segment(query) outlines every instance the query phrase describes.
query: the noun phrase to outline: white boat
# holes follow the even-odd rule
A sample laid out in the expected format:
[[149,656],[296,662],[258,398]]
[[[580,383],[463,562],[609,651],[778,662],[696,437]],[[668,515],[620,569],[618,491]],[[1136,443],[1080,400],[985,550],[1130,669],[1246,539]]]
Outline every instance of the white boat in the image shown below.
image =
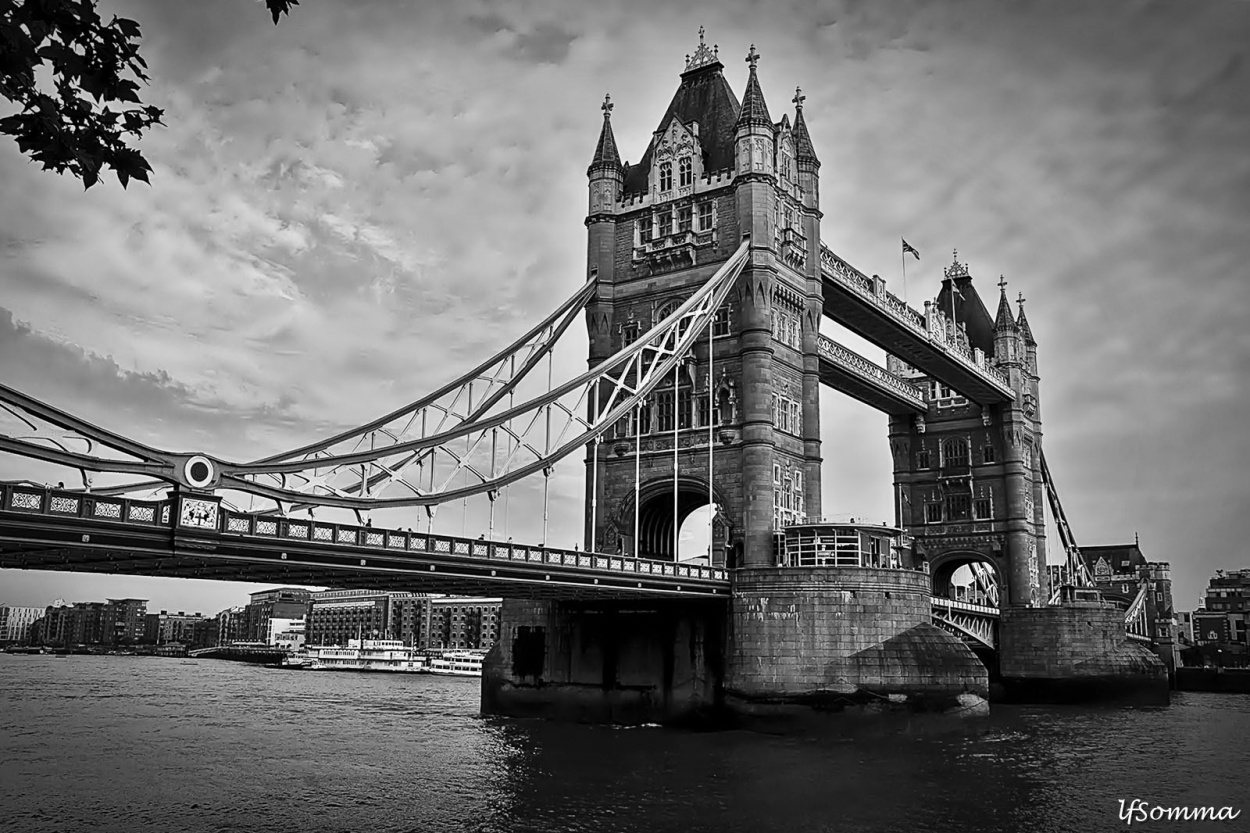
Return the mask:
[[481,677],[485,651],[461,650],[449,650],[429,655],[427,671],[433,674]]
[[349,639],[347,647],[325,647],[309,651],[312,660],[310,670],[376,671],[385,672],[418,673],[426,671],[427,658],[399,640],[373,640]]

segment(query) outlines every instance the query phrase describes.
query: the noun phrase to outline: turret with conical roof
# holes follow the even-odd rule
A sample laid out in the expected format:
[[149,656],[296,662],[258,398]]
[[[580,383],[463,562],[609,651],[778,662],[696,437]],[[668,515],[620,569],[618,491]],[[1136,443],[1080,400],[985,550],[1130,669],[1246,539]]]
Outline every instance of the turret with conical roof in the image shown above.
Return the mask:
[[[616,262],[614,251],[617,223],[617,207],[623,188],[624,174],[611,125],[611,115],[613,104],[609,95],[605,95],[601,109],[603,113],[603,123],[593,159],[587,170],[588,182],[588,214],[585,222],[588,229],[588,277],[596,277],[603,286],[616,282]],[[587,308],[588,326],[591,344],[590,354],[592,365],[613,353],[610,334],[612,315],[611,305],[601,303],[601,294],[597,292]]]
[[994,357],[998,365],[1005,368],[1020,367],[1024,359],[1024,346],[1007,298],[1006,291],[1007,282],[1001,274],[998,284],[1000,291],[1000,299],[994,326]]

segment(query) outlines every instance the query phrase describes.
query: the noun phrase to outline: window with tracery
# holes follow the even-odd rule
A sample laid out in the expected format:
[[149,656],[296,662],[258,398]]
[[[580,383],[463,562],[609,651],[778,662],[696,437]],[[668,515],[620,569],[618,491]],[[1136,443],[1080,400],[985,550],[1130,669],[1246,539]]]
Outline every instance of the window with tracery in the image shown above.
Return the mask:
[[679,183],[681,187],[687,187],[691,185],[693,180],[692,163],[691,158],[687,156],[679,159]]
[[673,174],[671,162],[662,162],[659,168],[660,184],[660,191],[668,191],[673,189]]

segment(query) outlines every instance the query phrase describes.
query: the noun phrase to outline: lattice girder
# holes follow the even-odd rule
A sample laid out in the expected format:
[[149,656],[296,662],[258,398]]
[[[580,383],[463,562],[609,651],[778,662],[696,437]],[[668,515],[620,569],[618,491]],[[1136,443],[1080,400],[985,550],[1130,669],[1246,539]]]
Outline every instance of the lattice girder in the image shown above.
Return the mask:
[[[594,440],[632,410],[685,359],[727,297],[747,260],[746,240],[716,273],[675,311],[640,338],[598,366],[517,406],[497,407],[552,346],[589,299],[593,286],[584,286],[545,321],[495,357],[427,397],[361,427],[308,446],[251,463],[236,463],[205,455],[168,452],[140,445],[0,385],[0,402],[132,458],[114,459],[42,445],[0,434],[0,450],[88,471],[140,473],[161,482],[204,490],[231,489],[266,498],[287,509],[310,504],[365,510],[418,505],[430,507],[479,493],[493,494],[503,487],[540,471],[548,475],[555,462]],[[159,483],[146,482],[108,488],[107,494],[151,488]],[[479,398],[469,391],[474,384],[486,384],[487,392]],[[381,496],[398,488],[404,494]]]

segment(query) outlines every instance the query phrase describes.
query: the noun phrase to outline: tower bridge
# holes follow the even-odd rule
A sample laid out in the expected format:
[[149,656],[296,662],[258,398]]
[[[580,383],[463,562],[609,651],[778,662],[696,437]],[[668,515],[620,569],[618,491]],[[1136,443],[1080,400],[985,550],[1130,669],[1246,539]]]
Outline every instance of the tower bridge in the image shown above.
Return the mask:
[[[1071,581],[1091,584],[1043,459],[1038,348],[1021,301],[1014,313],[1001,280],[996,316],[990,317],[967,266],[954,257],[937,297],[916,311],[821,242],[820,163],[807,127],[801,91],[778,121],[766,105],[753,46],[741,101],[702,35],[638,164],[621,163],[608,98],[588,175],[587,272],[584,284],[530,331],[459,378],[389,414],[332,437],[252,462],[152,448],[0,385],[1,452],[77,471],[82,489],[13,481],[0,487],[0,566],[503,595],[503,637],[488,661],[483,690],[484,711],[630,722],[681,719],[709,711],[774,716],[805,708],[903,702],[914,708],[971,708],[990,691],[983,651],[991,648],[1018,691],[1077,677],[1158,691],[1162,665],[1127,637],[1142,614],[1049,586],[1045,566],[1045,501],[1057,512]],[[895,509],[894,527],[821,520],[823,442],[819,398],[825,385],[888,415]],[[496,504],[526,478],[543,480],[543,541],[520,543],[496,534]],[[585,314],[590,368],[573,379],[555,380],[550,356],[576,317]],[[550,505],[547,484],[555,466],[584,451],[586,494],[583,506]],[[438,506],[471,500],[483,502],[489,522],[477,537],[433,532]],[[678,562],[681,524],[707,506],[711,544],[703,564]],[[572,551],[545,546],[552,509],[584,515],[584,546]],[[884,368],[819,333],[827,317],[887,351]],[[375,512],[417,511],[417,530],[372,525]],[[241,495],[266,507],[244,512],[235,503]]]

